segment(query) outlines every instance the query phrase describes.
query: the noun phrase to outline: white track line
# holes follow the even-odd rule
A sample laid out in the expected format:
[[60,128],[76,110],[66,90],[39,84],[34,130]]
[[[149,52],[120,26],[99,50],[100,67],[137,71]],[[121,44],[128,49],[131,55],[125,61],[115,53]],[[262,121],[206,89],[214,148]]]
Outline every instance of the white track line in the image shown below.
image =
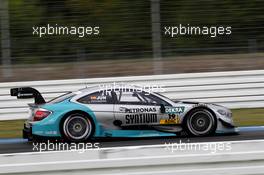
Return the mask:
[[[169,143],[176,144],[179,142],[166,142],[164,139],[164,144],[163,144],[152,145],[136,146],[127,146],[115,147],[111,147],[95,149],[88,149],[84,151],[98,151],[103,150],[101,151],[108,150],[112,150],[129,149],[133,149],[152,148],[157,148],[162,147],[160,148],[166,147],[169,145],[165,145],[165,143]],[[45,154],[61,153],[74,152],[80,152],[80,150],[63,150],[61,151],[50,151],[36,152],[38,151],[32,152],[13,153],[8,153],[0,154],[0,156],[9,156],[22,155],[26,155]],[[264,143],[264,139],[260,140],[248,140],[230,141],[226,141],[208,142],[180,142],[183,143],[188,143],[205,144],[210,144],[225,143],[229,143],[233,144],[240,143]]]
[[121,160],[136,160],[140,159],[140,160],[144,159],[148,160],[151,159],[170,158],[175,158],[192,157],[211,156],[218,155],[227,156],[236,155],[240,155],[242,154],[246,156],[248,154],[257,154],[264,153],[264,151],[248,151],[244,152],[239,152],[221,153],[210,154],[212,153],[200,154],[193,154],[179,155],[175,155],[157,156],[145,156],[139,157],[121,158],[113,158],[89,160],[78,160],[60,161],[55,161],[43,162],[25,163],[8,164],[4,164],[0,165],[0,168],[5,167],[12,167],[17,166],[15,167],[25,166],[52,165],[57,164],[55,165],[64,164],[80,163],[99,162],[105,161],[109,162]]
[[[221,171],[231,170],[229,171],[236,170],[244,170],[264,168],[264,165],[260,165],[258,166],[248,166],[230,167],[212,168],[203,168],[193,169],[175,170],[160,171],[142,172],[135,172],[127,173],[126,171],[126,175],[143,175],[162,174],[168,174],[183,173],[200,172],[208,171],[211,172]],[[106,175],[116,175],[121,174],[123,175],[123,173],[112,173],[110,174],[103,174]]]

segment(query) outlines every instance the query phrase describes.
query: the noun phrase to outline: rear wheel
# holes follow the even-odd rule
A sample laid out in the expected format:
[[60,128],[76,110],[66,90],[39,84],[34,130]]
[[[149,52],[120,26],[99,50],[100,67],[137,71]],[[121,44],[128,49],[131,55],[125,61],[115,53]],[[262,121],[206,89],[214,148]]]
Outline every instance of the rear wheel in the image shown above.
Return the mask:
[[192,111],[191,112],[187,117],[186,124],[186,129],[188,133],[189,134],[195,136],[206,136],[214,134],[216,129],[216,120],[214,116],[209,110],[205,109],[196,109]]
[[90,118],[82,114],[76,113],[77,114],[72,114],[65,118],[62,125],[62,132],[66,140],[71,141],[78,142],[85,141],[90,138],[91,138],[94,132],[94,127],[93,123]]

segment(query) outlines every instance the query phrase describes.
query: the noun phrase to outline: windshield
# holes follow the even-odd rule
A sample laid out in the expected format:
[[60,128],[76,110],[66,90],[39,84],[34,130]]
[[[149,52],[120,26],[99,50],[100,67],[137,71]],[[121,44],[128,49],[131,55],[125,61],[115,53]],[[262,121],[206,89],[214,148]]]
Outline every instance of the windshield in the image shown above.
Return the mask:
[[170,101],[173,101],[171,99],[159,93],[153,93],[160,96]]
[[51,104],[58,103],[59,103],[63,101],[76,95],[76,94],[72,92],[67,92],[69,93],[64,94],[53,99],[48,102],[49,103],[53,103]]

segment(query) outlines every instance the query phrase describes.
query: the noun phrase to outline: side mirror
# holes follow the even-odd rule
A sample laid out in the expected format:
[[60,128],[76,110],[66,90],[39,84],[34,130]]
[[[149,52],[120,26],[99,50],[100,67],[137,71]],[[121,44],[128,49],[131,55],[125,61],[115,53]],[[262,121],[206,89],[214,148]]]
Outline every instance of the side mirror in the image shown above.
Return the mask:
[[161,104],[160,107],[160,111],[161,113],[165,113],[165,108],[164,104]]

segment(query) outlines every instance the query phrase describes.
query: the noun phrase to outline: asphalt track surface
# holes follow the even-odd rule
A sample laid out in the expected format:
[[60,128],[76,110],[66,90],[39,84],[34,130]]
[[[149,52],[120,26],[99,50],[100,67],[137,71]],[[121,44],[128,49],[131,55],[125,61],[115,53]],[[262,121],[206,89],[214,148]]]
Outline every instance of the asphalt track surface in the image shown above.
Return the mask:
[[[228,141],[251,140],[257,140],[264,139],[264,127],[262,126],[260,127],[247,127],[239,128],[239,134],[225,135],[218,135],[207,137],[165,137],[143,138],[113,138],[95,139],[93,142],[99,143],[100,148],[107,147],[115,147],[132,146],[153,145],[169,143],[183,143],[206,142],[217,142]],[[0,154],[14,153],[33,152],[33,143],[23,139],[18,138],[16,139],[0,139]]]

